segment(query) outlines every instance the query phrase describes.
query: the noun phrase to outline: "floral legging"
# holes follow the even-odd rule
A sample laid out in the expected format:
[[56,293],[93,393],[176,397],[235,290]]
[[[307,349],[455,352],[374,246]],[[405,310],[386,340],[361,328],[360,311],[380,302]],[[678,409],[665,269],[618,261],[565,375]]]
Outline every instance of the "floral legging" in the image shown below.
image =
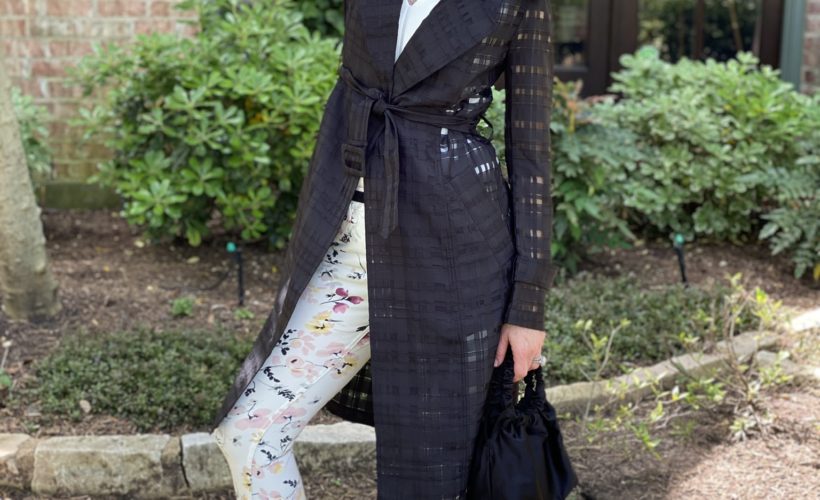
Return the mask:
[[342,223],[326,255],[303,292],[281,338],[229,413],[211,433],[228,462],[236,495],[239,500],[306,499],[304,487],[292,450],[295,438],[309,421],[355,374],[370,359],[367,289],[367,264],[365,252],[364,204],[352,199]]

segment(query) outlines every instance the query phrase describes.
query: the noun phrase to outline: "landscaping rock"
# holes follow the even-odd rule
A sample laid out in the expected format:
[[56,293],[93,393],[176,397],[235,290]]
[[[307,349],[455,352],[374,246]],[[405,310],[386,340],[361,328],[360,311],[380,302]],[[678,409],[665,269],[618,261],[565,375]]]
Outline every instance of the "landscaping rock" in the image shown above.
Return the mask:
[[795,331],[802,331],[814,328],[820,328],[820,308],[818,308],[808,311],[796,317],[790,323],[791,328]]
[[747,361],[757,350],[774,346],[777,341],[777,334],[769,332],[752,332],[738,335],[733,338],[731,345],[725,341],[717,342],[714,353],[693,353],[677,356],[648,367],[639,368],[628,374],[596,382],[580,382],[546,389],[546,398],[555,408],[558,413],[583,414],[588,407],[592,409],[597,405],[603,405],[612,398],[615,390],[623,389],[625,401],[636,401],[652,392],[650,382],[655,379],[660,387],[667,389],[673,386],[677,377],[683,372],[696,378],[727,367],[733,351],[736,358],[743,362]]
[[[224,457],[210,434],[202,432],[183,435],[179,438],[164,435],[132,435],[57,437],[39,440],[20,434],[0,434],[0,486],[9,486],[41,495],[62,495],[121,496],[127,498],[169,498],[207,492],[230,491],[232,487],[230,472]],[[763,350],[777,345],[777,335],[769,332],[748,332],[733,338],[731,344],[719,341],[713,352],[686,354],[637,370],[629,374],[598,382],[582,382],[546,389],[547,398],[559,412],[580,413],[612,398],[613,388],[624,388],[627,400],[636,400],[650,392],[649,382],[656,381],[664,388],[671,387],[680,373],[685,372],[693,376],[708,375],[711,371],[723,369],[734,354],[742,363],[754,356],[764,366],[774,363],[777,355]],[[303,474],[328,473],[343,475],[353,472],[371,471],[375,476],[375,435],[373,427],[347,422],[307,426],[294,443],[296,459]],[[781,363],[787,373],[806,371],[787,359]]]
[[186,434],[181,437],[181,443],[182,463],[185,477],[191,492],[206,492],[227,490],[232,487],[230,472],[228,465],[212,436],[205,432]]
[[180,446],[177,438],[163,433],[162,435],[122,435],[55,437],[41,441],[34,452],[34,472],[30,488],[35,494],[48,495],[122,495],[131,498],[167,498],[187,490],[179,457]]
[[[784,374],[793,376],[796,380],[801,381],[817,382],[820,381],[820,368],[812,366],[800,365],[787,358],[779,360],[779,362]],[[762,367],[770,367],[778,363],[777,353],[763,350],[755,353],[755,361]]]
[[307,426],[296,439],[294,443],[295,456],[301,472],[309,474],[314,471],[320,470],[324,473],[344,474],[353,471],[371,470],[375,471],[375,433],[373,428],[366,425],[347,422],[342,422],[335,424],[320,424]]
[[[365,470],[375,471],[375,434],[372,427],[348,422],[334,424],[323,424],[307,426],[294,441],[294,451],[301,473],[306,476],[314,472],[342,474]],[[181,439],[183,470],[191,492],[198,493],[230,490],[232,485],[229,467],[211,434],[203,432],[183,435]]]
[[27,486],[31,476],[32,466],[32,449],[37,440],[25,434],[0,434],[0,486],[11,487],[22,489]]

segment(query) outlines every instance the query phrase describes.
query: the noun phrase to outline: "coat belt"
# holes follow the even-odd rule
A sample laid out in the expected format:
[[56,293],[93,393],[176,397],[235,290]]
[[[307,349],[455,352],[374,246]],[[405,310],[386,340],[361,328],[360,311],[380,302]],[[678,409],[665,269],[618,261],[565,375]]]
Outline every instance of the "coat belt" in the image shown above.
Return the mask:
[[356,79],[348,67],[340,65],[338,73],[342,80],[352,92],[348,92],[349,103],[348,126],[348,139],[342,146],[342,158],[346,173],[353,176],[364,176],[367,141],[368,124],[371,114],[382,116],[384,120],[384,154],[385,176],[387,189],[385,195],[385,210],[382,216],[380,231],[381,238],[387,238],[397,224],[398,216],[397,200],[398,196],[399,166],[398,128],[394,120],[396,114],[409,120],[466,132],[476,133],[477,118],[440,114],[443,108],[428,106],[405,106],[392,103],[381,89],[364,85]]

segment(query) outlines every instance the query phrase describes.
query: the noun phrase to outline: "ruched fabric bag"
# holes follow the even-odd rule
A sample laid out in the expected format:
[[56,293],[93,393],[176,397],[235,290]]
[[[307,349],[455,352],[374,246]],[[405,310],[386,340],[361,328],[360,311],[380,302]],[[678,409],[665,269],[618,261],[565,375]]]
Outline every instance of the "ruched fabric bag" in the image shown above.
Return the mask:
[[470,500],[563,500],[579,482],[564,446],[554,407],[546,400],[541,366],[529,371],[524,379],[526,385],[523,396],[516,402],[518,391],[517,384],[513,382],[514,374],[512,350],[508,348],[504,361],[493,371],[483,417],[475,445],[466,498]]

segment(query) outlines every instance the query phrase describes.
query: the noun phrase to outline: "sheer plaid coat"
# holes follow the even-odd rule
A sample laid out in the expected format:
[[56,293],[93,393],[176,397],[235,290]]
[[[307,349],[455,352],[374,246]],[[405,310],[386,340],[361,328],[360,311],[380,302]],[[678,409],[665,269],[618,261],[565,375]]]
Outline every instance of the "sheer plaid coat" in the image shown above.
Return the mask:
[[[553,71],[550,0],[442,0],[422,22],[394,63],[401,0],[346,0],[345,34],[338,80],[328,99],[307,175],[300,192],[297,214],[274,306],[215,417],[214,425],[222,420],[277,343],[302,292],[336,234],[361,175],[365,176],[365,211],[371,358],[326,407],[337,416],[375,426],[379,499],[463,498],[473,443],[493,367],[494,356],[503,323],[544,330],[544,300],[552,281],[550,250],[552,210],[550,191],[550,127]],[[506,107],[504,133],[508,177],[503,176],[492,140],[480,135],[474,125],[492,101],[491,85],[503,79]]]

